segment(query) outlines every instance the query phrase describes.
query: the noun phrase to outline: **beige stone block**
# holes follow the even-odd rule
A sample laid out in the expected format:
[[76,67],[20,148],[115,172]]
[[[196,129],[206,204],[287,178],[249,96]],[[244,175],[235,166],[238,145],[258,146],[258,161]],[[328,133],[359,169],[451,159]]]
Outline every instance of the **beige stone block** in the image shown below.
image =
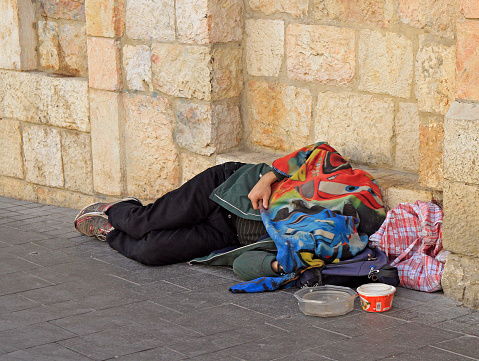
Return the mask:
[[177,117],[178,121],[175,130],[175,139],[178,145],[194,153],[209,156],[216,152],[222,151],[239,145],[241,130],[241,120],[238,106],[232,102],[217,104],[194,104],[182,102],[177,105]]
[[416,58],[415,68],[416,82],[416,97],[418,100],[418,106],[420,111],[445,114],[455,98],[455,47],[441,44],[433,42],[428,35],[419,35],[419,49]]
[[88,59],[89,81],[90,87],[92,88],[104,90],[121,90],[121,72],[120,51],[119,42],[113,39],[92,37],[88,37],[87,43],[88,47]]
[[25,175],[25,179],[30,182],[53,187],[63,187],[64,183],[63,172],[60,134],[59,130],[47,127],[35,125],[24,125],[23,130],[23,144]]
[[477,170],[479,155],[478,139],[479,129],[479,105],[472,103],[464,103],[454,102],[446,115],[444,122],[444,177],[452,181],[460,181],[468,183],[479,184],[479,173]]
[[322,21],[327,20],[351,21],[372,25],[377,25],[383,27],[389,27],[394,11],[394,4],[392,0],[373,0],[369,1],[347,0],[314,0],[313,5],[313,13],[315,18]]
[[477,206],[479,199],[479,185],[470,185],[458,182],[451,182],[446,180],[444,186],[444,212],[443,235],[443,244],[446,249],[454,253],[477,257],[479,256],[479,236],[477,230],[471,225],[479,223],[479,210]]
[[292,24],[287,27],[286,37],[287,49],[287,69],[289,78],[297,80],[310,81],[316,81],[323,84],[334,85],[344,85],[350,83],[355,74],[355,29],[341,28],[331,26]]
[[87,56],[87,43],[85,25],[79,22],[60,24],[54,21],[38,21],[39,52],[40,64],[43,68],[51,70],[58,73],[84,77],[88,75]]
[[251,9],[255,11],[259,11],[267,15],[279,13],[286,13],[291,15],[297,18],[300,17],[306,16],[308,12],[308,0],[248,0],[248,3]]
[[33,202],[37,202],[37,186],[22,180],[6,177],[0,176],[0,196],[24,200]]
[[183,153],[181,154],[182,164],[182,184],[186,183],[189,180],[203,171],[215,165],[213,159],[211,158],[193,154]]
[[412,85],[413,69],[413,44],[406,36],[396,33],[384,33],[379,31],[363,30],[360,32],[359,49],[359,63],[360,69],[359,73],[360,79],[359,88],[360,90],[387,94],[409,99]]
[[[381,187],[383,197],[384,205],[386,210],[390,210],[396,207],[401,203],[413,203],[419,200],[426,202],[430,202],[434,198],[431,190],[419,187],[412,185],[403,185],[399,186],[393,186],[386,188]],[[381,186],[381,182],[379,179],[379,183]]]
[[60,68],[60,62],[58,50],[59,49],[58,26],[56,22],[52,21],[39,21],[38,24],[39,52],[39,61],[41,67],[55,71],[58,71]]
[[215,142],[215,124],[213,123],[212,108],[211,104],[203,104],[179,103],[177,106],[177,117],[178,121],[175,130],[175,139],[178,145],[195,153],[208,156],[212,154],[216,151]]
[[284,155],[284,153],[278,154],[247,150],[235,150],[224,153],[216,155],[216,164],[220,164],[228,162],[238,162],[255,164],[260,163],[265,163],[271,165],[275,160]]
[[0,143],[2,146],[2,150],[0,153],[0,174],[13,177],[23,178],[24,174],[23,169],[21,127],[20,122],[12,120],[0,118]]
[[218,0],[209,2],[208,17],[210,29],[210,43],[225,43],[234,41],[238,41],[242,40],[244,19],[243,13],[244,9],[243,0]]
[[194,98],[202,100],[211,100],[211,93],[212,89],[210,81],[210,76],[212,69],[210,49],[206,47],[154,43],[152,46],[152,62],[153,82],[154,88],[169,95],[187,98]]
[[76,20],[85,21],[85,0],[40,0],[40,11],[42,16],[45,17],[59,19]]
[[124,94],[126,133],[125,131],[126,152],[127,194],[147,199],[154,199],[175,188],[179,181],[179,164],[178,155],[173,138],[174,115],[169,101],[162,97],[151,97],[143,95]]
[[37,36],[34,29],[35,17],[35,4],[30,1],[4,0],[0,2],[1,25],[0,30],[0,69],[27,70],[37,69],[37,55],[36,51],[37,41]]
[[129,37],[133,39],[149,41],[175,41],[175,0],[136,0],[126,2],[126,32]]
[[90,131],[89,111],[88,82],[86,79],[70,77],[44,76],[41,79],[42,102],[40,106],[40,111],[46,116],[39,121],[47,124],[69,129],[73,129],[83,131]]
[[419,166],[419,116],[417,104],[413,103],[399,103],[399,110],[395,118],[395,135],[396,139],[395,166],[408,171],[418,172]]
[[62,149],[62,156],[64,172],[65,183],[64,187],[69,190],[82,192],[88,194],[93,194],[92,158],[91,143],[89,134],[67,131],[63,131],[61,135]]
[[318,97],[316,117],[314,121],[314,127],[315,141],[326,141],[344,156],[356,162],[391,165],[393,161],[394,105],[392,100],[376,98],[372,96],[346,92],[342,93],[322,92]]
[[125,27],[124,10],[125,0],[86,0],[85,5],[85,12],[87,28],[87,32],[89,36],[112,37],[122,36]]
[[92,148],[92,161],[94,186],[95,192],[112,195],[120,195],[122,190],[121,179],[121,159],[120,136],[120,116],[121,112],[120,103],[120,95],[115,93],[91,89],[90,92],[91,144]]
[[247,141],[257,146],[263,146],[282,151],[292,151],[298,149],[311,142],[312,97],[309,90],[274,82],[249,81],[247,90],[249,123],[247,128],[246,137]]
[[455,25],[457,20],[460,15],[460,0],[445,0],[441,1],[433,0],[398,0],[397,11],[397,15],[399,22],[417,28],[426,30],[436,35],[444,37],[453,38],[455,31]]
[[456,70],[457,74],[456,87],[456,97],[461,98],[475,100],[479,100],[479,22],[470,20],[457,24],[457,39]]
[[223,152],[239,145],[242,136],[243,124],[239,108],[237,101],[233,99],[226,102],[222,102],[218,104],[213,104],[212,108],[213,122],[216,127],[216,135],[215,140],[216,152]]
[[42,96],[42,81],[43,77],[40,73],[30,72],[26,72],[6,71],[0,70],[0,116],[8,118],[13,118],[18,120],[39,122],[46,117],[43,106],[41,110],[39,106],[43,103]]
[[246,61],[248,73],[255,76],[278,76],[283,61],[284,53],[284,21],[278,20],[251,19],[246,21]]
[[419,169],[419,184],[422,186],[428,187],[436,189],[441,189],[443,185],[443,155],[444,133],[444,122],[442,116],[424,116],[424,120],[421,120],[419,139],[419,154],[420,158]]
[[212,100],[217,100],[239,96],[243,88],[242,61],[242,49],[237,47],[218,47],[213,49],[212,54],[211,90],[212,94],[211,95]]
[[[95,202],[95,197],[91,195],[86,195],[79,193],[66,190],[59,189],[55,189],[44,187],[38,186],[38,203],[46,204],[61,207],[75,209],[80,209],[89,204]],[[73,230],[73,223],[72,228]]]
[[477,277],[479,273],[479,258],[463,256],[465,255],[453,254],[448,255],[447,260],[442,277],[441,282],[445,295],[462,302],[468,307],[479,308],[479,281]]
[[149,46],[145,45],[125,45],[123,48],[123,67],[124,67],[127,85],[129,89],[141,91],[153,91],[152,79],[151,58],[151,51]]
[[467,18],[479,18],[479,2],[476,1],[478,0],[461,0],[461,13]]
[[240,0],[221,0],[217,1],[205,0],[176,0],[176,12],[178,35],[179,42],[187,43],[208,44],[212,43],[236,41],[240,41],[242,36],[243,14],[243,2]]

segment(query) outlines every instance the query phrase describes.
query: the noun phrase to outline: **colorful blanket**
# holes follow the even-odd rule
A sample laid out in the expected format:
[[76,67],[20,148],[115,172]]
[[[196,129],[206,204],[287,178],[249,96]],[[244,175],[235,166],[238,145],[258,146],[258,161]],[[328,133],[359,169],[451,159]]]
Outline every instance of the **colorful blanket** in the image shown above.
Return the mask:
[[324,264],[351,258],[366,247],[369,236],[379,229],[385,217],[385,213],[379,187],[373,177],[363,170],[354,170],[348,162],[327,143],[320,142],[303,148],[274,162],[273,167],[276,171],[286,176],[284,180],[273,185],[269,208],[261,213],[263,221],[270,236],[274,240],[278,250],[278,261],[287,274],[308,267],[319,267]]

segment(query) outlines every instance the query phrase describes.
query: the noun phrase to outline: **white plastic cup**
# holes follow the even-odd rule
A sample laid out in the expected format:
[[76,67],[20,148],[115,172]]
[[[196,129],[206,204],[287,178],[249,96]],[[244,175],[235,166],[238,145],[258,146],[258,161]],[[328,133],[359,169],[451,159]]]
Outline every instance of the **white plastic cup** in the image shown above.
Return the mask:
[[382,283],[368,283],[370,284],[365,284],[357,288],[357,291],[360,297],[360,302],[363,310],[370,312],[384,312],[389,310],[392,306],[393,297],[396,290],[397,289],[393,286]]

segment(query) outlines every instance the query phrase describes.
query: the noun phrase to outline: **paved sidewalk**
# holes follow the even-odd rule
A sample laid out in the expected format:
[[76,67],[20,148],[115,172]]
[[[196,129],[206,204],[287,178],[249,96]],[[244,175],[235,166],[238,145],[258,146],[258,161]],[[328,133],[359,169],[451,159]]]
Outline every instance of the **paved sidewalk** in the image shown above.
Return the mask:
[[71,222],[78,211],[0,197],[0,361],[33,360],[117,360],[121,361],[156,360],[345,360],[479,360],[479,312],[464,307],[439,293],[429,294],[398,288],[391,311],[379,314],[365,313],[356,302],[355,310],[345,316],[326,318],[304,316],[298,309],[292,290],[260,294],[231,294],[227,288],[239,281],[229,269],[180,264],[164,267],[146,267],[127,259],[110,249],[107,244],[81,235],[74,230]]

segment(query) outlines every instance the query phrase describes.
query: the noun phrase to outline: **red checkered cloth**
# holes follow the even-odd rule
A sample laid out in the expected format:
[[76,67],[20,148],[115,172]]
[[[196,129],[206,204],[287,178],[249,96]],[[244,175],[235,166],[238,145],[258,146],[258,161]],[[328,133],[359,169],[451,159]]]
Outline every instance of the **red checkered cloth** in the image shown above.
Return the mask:
[[444,265],[435,258],[442,249],[442,228],[443,212],[435,203],[418,201],[414,203],[402,203],[388,212],[385,221],[377,232],[370,237],[370,245],[384,251],[389,257],[390,265],[397,267],[400,279],[400,285],[404,287],[429,292],[441,290],[441,281]]

